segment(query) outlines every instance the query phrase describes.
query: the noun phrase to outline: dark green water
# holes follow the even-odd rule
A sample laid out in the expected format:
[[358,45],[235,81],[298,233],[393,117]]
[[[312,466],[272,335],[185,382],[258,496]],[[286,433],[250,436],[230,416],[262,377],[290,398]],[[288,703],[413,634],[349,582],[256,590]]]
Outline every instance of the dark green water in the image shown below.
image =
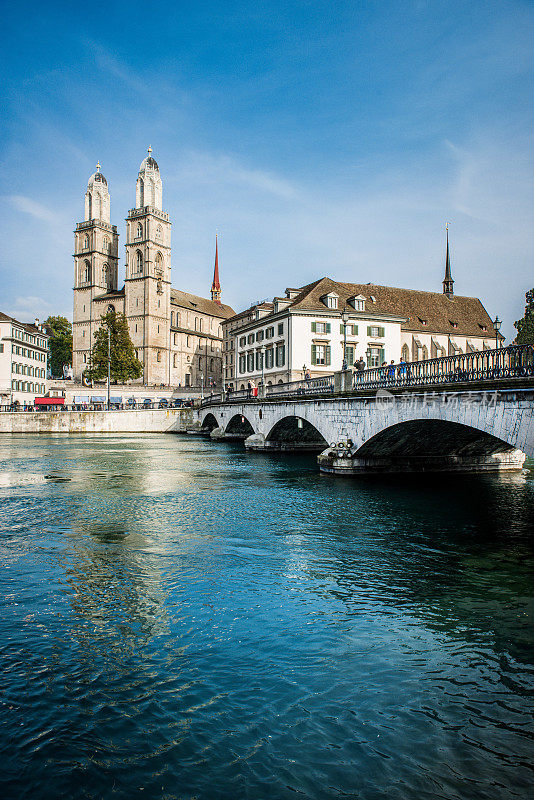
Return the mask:
[[137,435],[117,437],[0,437],[0,502],[1,592],[0,798],[186,798],[195,800],[286,798],[358,798],[362,800],[526,798],[533,790],[534,633],[532,624],[534,555],[534,474],[499,477],[412,477],[358,482],[319,476],[313,457],[246,455],[239,445],[215,444],[187,437]]

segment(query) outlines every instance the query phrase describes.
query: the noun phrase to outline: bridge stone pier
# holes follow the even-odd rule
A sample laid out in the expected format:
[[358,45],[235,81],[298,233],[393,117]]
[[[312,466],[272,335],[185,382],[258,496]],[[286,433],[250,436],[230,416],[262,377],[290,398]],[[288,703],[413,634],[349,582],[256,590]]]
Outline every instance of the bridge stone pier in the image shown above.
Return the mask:
[[382,390],[357,396],[297,397],[212,403],[198,410],[197,427],[215,439],[242,439],[248,450],[276,451],[305,450],[317,452],[320,471],[343,475],[414,471],[492,471],[521,469],[526,456],[534,457],[534,388],[461,391],[448,388],[432,392],[410,391],[394,394]]

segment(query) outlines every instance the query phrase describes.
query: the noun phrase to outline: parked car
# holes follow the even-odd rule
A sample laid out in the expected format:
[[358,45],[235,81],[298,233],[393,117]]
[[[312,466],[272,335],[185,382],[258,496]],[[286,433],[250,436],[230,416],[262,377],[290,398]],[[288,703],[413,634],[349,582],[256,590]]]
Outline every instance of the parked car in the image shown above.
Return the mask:
[[165,398],[160,398],[158,405],[158,408],[162,409],[163,408],[168,408],[169,404],[168,400]]
[[143,401],[142,406],[144,409],[148,409],[152,408],[152,399],[150,398],[145,398]]

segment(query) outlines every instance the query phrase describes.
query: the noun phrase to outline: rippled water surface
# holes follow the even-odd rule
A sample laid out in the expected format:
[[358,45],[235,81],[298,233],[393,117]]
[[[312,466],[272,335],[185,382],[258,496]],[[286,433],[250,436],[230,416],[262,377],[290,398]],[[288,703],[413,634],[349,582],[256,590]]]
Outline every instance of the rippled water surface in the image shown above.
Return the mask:
[[319,476],[313,457],[247,455],[239,444],[217,444],[190,437],[125,435],[116,437],[0,437],[0,504],[1,592],[0,794],[1,798],[236,798],[483,799],[526,798],[532,790],[534,656],[532,616],[534,549],[534,473],[500,477],[417,477],[358,481]]

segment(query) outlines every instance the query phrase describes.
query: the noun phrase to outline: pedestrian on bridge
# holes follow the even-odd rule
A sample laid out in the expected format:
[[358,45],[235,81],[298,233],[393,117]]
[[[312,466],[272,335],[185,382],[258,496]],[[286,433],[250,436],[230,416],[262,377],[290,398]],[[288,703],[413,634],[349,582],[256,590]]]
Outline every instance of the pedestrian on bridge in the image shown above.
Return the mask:
[[361,382],[363,379],[363,374],[366,368],[365,361],[361,355],[359,359],[356,363],[354,369],[354,376],[357,382]]

